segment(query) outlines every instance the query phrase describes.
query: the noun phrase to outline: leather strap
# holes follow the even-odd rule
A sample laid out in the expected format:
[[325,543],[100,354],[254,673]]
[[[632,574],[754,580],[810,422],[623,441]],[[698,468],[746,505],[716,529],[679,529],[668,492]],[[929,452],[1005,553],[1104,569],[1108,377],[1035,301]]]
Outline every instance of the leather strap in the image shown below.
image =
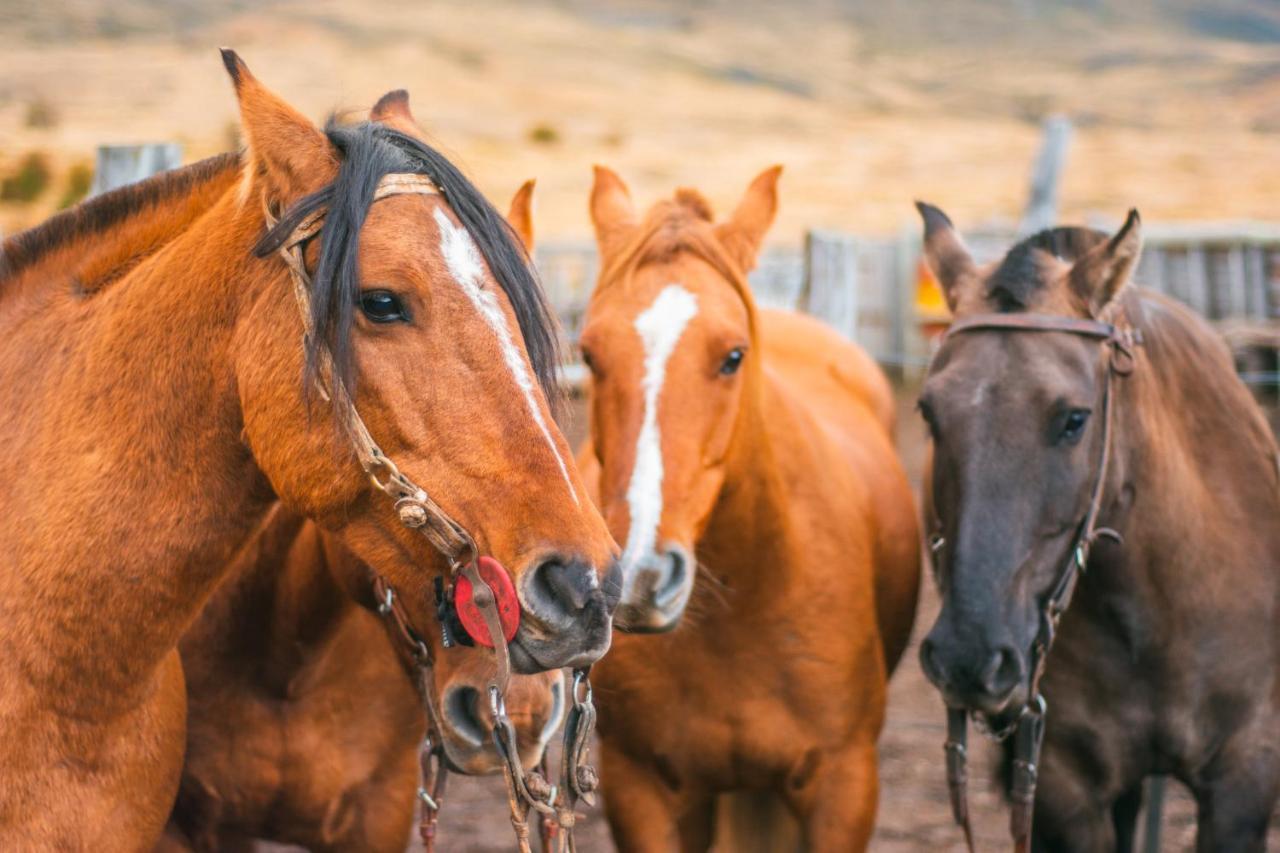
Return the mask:
[[[464,574],[472,583],[474,600],[494,641],[495,671],[487,687],[495,702],[494,738],[503,754],[513,821],[523,849],[528,847],[528,830],[519,831],[530,804],[552,811],[549,805],[539,804],[529,792],[515,747],[515,734],[502,702],[509,686],[511,671],[509,651],[491,587],[479,576],[476,561],[480,553],[471,535],[430,497],[427,492],[402,473],[376,443],[335,371],[329,349],[321,346],[318,390],[323,398],[335,403],[359,463],[374,487],[392,498],[402,524],[420,531],[448,561],[452,579]],[[412,626],[389,582],[374,572],[373,589],[379,608],[398,649],[412,661],[417,672],[412,675],[428,715],[429,733],[421,758],[425,778],[419,793],[425,807],[438,809],[438,801],[427,789],[435,786],[427,776],[435,750],[430,741],[440,741],[440,716],[433,685],[433,661],[429,647]],[[304,250],[306,242],[321,232],[328,211],[323,207],[304,218],[277,250],[290,273],[307,341],[316,333],[311,320],[311,279],[306,268]],[[399,194],[435,195],[441,192],[429,176],[399,172],[382,177],[375,191],[373,201]],[[434,844],[436,814],[425,811],[420,830],[425,844]],[[269,229],[278,222],[264,199],[264,215]],[[437,772],[443,786],[443,768]]]

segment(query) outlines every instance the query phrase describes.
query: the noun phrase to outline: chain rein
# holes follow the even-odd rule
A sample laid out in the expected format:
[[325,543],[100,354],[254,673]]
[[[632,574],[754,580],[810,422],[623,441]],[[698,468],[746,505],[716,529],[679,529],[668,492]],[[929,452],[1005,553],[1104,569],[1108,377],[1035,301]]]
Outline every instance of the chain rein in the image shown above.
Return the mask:
[[[1102,401],[1103,415],[1102,444],[1089,506],[1063,568],[1041,612],[1041,623],[1033,646],[1029,700],[1014,719],[1001,728],[992,729],[982,717],[974,716],[975,727],[998,742],[1015,735],[1011,788],[1010,832],[1017,853],[1030,851],[1033,811],[1047,706],[1039,687],[1047,656],[1055,638],[1060,618],[1069,606],[1080,575],[1085,571],[1092,546],[1100,537],[1122,542],[1120,534],[1113,529],[1096,526],[1110,463],[1113,416],[1113,379],[1130,375],[1135,365],[1134,348],[1142,342],[1140,332],[1122,321],[1114,324],[1097,320],[1030,314],[983,314],[958,319],[944,335],[943,342],[954,335],[974,330],[1037,331],[1065,332],[1099,340],[1108,349]],[[947,738],[944,744],[948,790],[954,821],[961,827],[969,853],[975,850],[967,793],[967,727],[970,714],[965,709],[947,707]],[[946,545],[935,507],[928,548],[937,578],[940,556]]]
[[[520,853],[531,853],[527,818],[532,809],[541,814],[540,833],[544,851],[558,835],[560,851],[574,852],[575,806],[580,799],[590,804],[598,782],[594,769],[586,764],[587,748],[596,717],[588,679],[589,667],[573,671],[573,705],[566,720],[561,785],[552,786],[540,768],[526,773],[521,765],[514,726],[505,712],[505,697],[511,678],[510,654],[492,590],[477,571],[478,548],[470,534],[394,464],[376,443],[334,370],[329,348],[321,347],[317,391],[324,400],[335,402],[359,462],[374,488],[390,497],[403,525],[420,531],[449,562],[451,580],[462,574],[472,583],[474,600],[493,642],[497,667],[487,686],[494,723],[492,735],[503,765],[512,823]],[[433,693],[433,658],[429,647],[412,627],[391,585],[375,572],[372,582],[378,611],[401,654],[408,657],[417,673],[412,677],[427,712],[428,730],[420,751],[422,782],[417,794],[422,805],[418,832],[428,853],[434,852],[437,825],[448,776],[437,702]],[[315,335],[311,314],[311,283],[304,259],[305,243],[320,233],[328,210],[321,208],[303,219],[277,250],[289,270],[307,341]],[[414,174],[388,174],[379,183],[372,201],[399,194],[443,195],[429,176]],[[264,215],[268,229],[278,221],[264,198]]]

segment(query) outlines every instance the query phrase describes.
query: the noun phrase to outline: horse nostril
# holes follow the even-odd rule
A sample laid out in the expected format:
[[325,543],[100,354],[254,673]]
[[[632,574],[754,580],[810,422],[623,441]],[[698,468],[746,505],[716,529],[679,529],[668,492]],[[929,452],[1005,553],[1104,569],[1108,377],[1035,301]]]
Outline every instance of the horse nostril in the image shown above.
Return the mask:
[[937,656],[937,648],[935,643],[929,636],[921,642],[920,653],[921,666],[927,678],[935,684],[940,686],[944,681],[943,671]]
[[682,549],[673,547],[665,552],[662,556],[666,564],[666,572],[657,585],[654,594],[654,603],[661,608],[665,608],[677,600],[684,590],[688,581],[689,563],[688,558]]
[[988,696],[997,697],[1004,696],[1014,689],[1021,677],[1021,664],[1018,654],[1012,647],[1003,646],[992,656],[980,674],[979,683]]
[[583,561],[552,558],[534,568],[527,590],[537,616],[545,621],[564,627],[571,623],[598,594],[599,586],[591,566]]
[[486,740],[489,726],[481,717],[481,697],[479,691],[473,687],[465,686],[450,689],[445,697],[442,709],[447,722],[454,733],[473,747],[480,747]]

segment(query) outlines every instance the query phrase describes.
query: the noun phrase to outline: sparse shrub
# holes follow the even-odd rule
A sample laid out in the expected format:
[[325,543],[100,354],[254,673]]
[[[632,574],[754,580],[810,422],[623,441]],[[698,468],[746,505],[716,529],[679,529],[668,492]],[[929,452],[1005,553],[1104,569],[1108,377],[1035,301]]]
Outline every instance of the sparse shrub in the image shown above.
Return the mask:
[[81,162],[72,166],[68,172],[66,189],[62,198],[59,203],[59,209],[64,209],[78,203],[87,195],[92,183],[93,169],[89,164]]
[[547,145],[558,143],[560,139],[560,135],[556,128],[547,123],[539,123],[530,128],[528,134],[528,138],[532,143]]
[[39,152],[32,152],[22,160],[15,172],[0,180],[0,200],[20,202],[24,203],[32,201],[41,195],[50,184],[51,172],[46,156]]
[[26,126],[35,129],[46,129],[54,127],[58,121],[57,111],[50,102],[42,98],[38,98],[28,103],[25,119]]

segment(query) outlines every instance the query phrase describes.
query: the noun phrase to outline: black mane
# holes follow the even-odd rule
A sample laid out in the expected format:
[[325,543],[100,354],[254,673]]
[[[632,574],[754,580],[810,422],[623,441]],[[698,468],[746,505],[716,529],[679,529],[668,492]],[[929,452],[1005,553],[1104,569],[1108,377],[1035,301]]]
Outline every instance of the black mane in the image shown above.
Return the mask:
[[1057,227],[1038,232],[1024,239],[1010,249],[988,281],[988,299],[994,302],[1002,313],[1027,309],[1034,295],[1048,284],[1041,275],[1042,271],[1035,259],[1035,252],[1044,252],[1067,262],[1073,262],[1109,238],[1104,232],[1082,227]]
[[6,239],[0,252],[0,282],[13,278],[46,255],[76,240],[108,229],[147,207],[190,192],[195,187],[221,174],[239,168],[239,154],[226,153],[150,177],[98,195],[52,217],[40,224]]
[[559,340],[553,315],[525,252],[508,223],[453,164],[430,146],[384,125],[372,123],[344,126],[331,119],[326,128],[327,136],[343,157],[335,182],[297,202],[259,242],[254,253],[264,257],[276,251],[303,218],[319,208],[327,207],[320,257],[312,276],[312,327],[318,332],[307,344],[306,360],[308,388],[316,376],[322,346],[330,349],[336,374],[351,394],[355,394],[350,331],[359,296],[357,268],[359,233],[380,180],[390,173],[417,173],[430,178],[474,241],[500,287],[508,297],[518,321],[535,375],[553,408],[560,397],[558,382]]

